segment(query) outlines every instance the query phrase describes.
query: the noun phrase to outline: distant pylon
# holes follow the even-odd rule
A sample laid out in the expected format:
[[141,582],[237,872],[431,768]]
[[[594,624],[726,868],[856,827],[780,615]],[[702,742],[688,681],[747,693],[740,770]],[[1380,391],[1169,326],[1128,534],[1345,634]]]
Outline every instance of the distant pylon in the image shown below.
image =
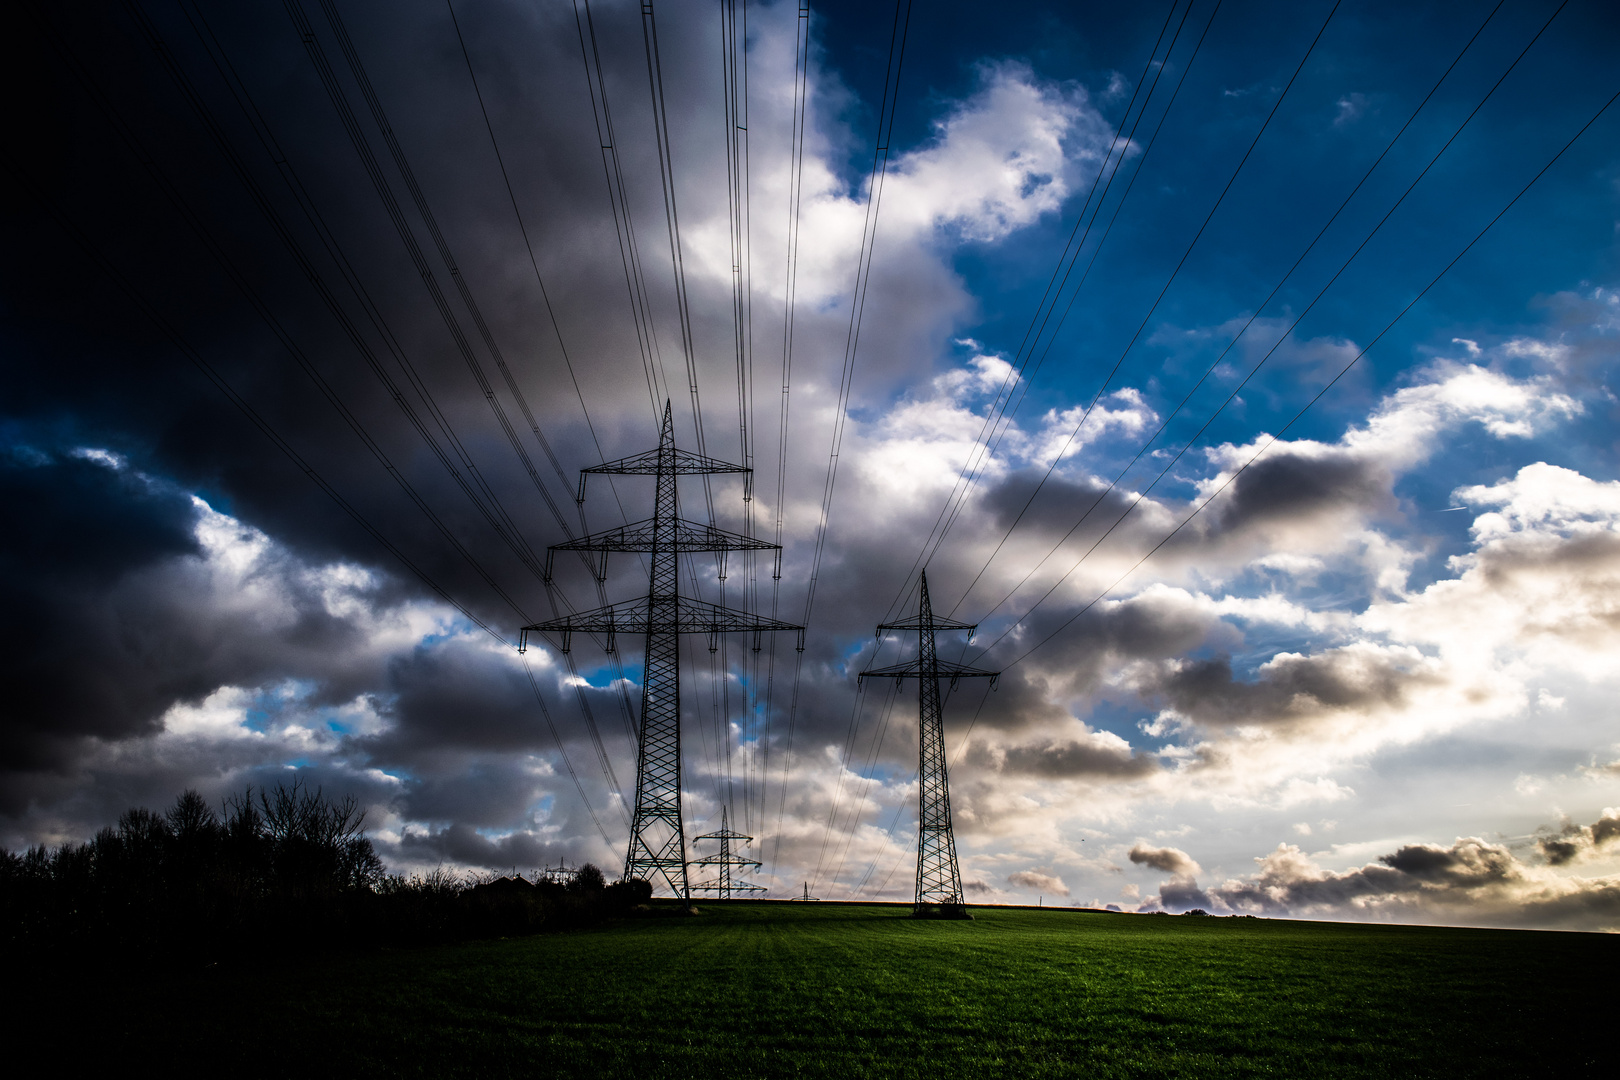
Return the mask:
[[562,651],[568,652],[573,632],[606,634],[607,649],[613,652],[618,633],[642,634],[645,643],[639,736],[636,802],[624,872],[624,878],[664,879],[676,897],[690,902],[687,852],[682,815],[678,647],[680,634],[707,633],[712,640],[722,632],[800,630],[798,648],[803,650],[803,627],[683,597],[678,592],[678,557],[684,553],[743,550],[779,550],[779,546],[678,517],[678,476],[729,473],[751,474],[751,469],[674,448],[672,410],[666,401],[658,449],[582,470],[578,501],[583,502],[589,474],[651,475],[656,477],[654,517],[550,547],[545,570],[548,582],[556,551],[603,552],[599,574],[605,578],[607,552],[650,553],[649,595],[644,599],[606,606],[521,628],[520,652],[533,632],[558,632]]
[[936,905],[959,908],[964,901],[952,826],[939,679],[947,676],[953,684],[962,677],[990,677],[993,683],[999,673],[937,659],[935,636],[936,630],[965,630],[970,634],[977,626],[933,615],[925,572],[921,576],[919,611],[915,618],[879,625],[877,630],[916,630],[919,634],[919,655],[911,662],[861,672],[861,677],[919,678],[919,831],[915,897],[916,913],[922,914]]
[[815,901],[819,902],[820,898],[811,896],[808,891],[808,882],[804,882],[804,891],[802,895],[798,896],[790,897],[790,901]]
[[717,870],[715,879],[702,882],[692,886],[693,891],[713,892],[718,899],[729,899],[733,893],[751,894],[767,892],[765,887],[748,882],[734,882],[732,876],[733,868],[760,867],[761,863],[732,852],[731,845],[732,840],[752,841],[753,837],[729,830],[727,808],[722,807],[722,830],[694,837],[694,841],[719,840],[719,853],[696,861],[696,865],[715,866]]

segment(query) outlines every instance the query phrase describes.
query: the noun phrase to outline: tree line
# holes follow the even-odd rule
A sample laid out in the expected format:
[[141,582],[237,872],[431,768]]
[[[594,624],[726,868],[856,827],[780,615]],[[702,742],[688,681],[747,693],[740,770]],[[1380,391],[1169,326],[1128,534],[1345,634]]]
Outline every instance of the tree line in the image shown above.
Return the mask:
[[121,953],[182,959],[229,951],[295,948],[331,949],[426,943],[583,925],[627,913],[650,900],[651,888],[644,880],[610,883],[589,863],[563,880],[477,877],[441,870],[410,876],[389,874],[364,832],[364,813],[352,796],[335,800],[294,780],[291,785],[242,792],[225,800],[218,812],[193,789],[182,793],[166,814],[133,807],[87,842],[0,853],[0,930],[11,954],[72,952]]

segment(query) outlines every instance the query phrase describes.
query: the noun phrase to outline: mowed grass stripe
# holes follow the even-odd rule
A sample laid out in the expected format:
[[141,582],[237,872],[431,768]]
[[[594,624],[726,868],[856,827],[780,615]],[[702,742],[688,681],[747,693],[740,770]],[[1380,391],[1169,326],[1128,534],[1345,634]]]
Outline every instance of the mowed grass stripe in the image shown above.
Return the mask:
[[1612,1076],[1603,1016],[1613,1011],[1612,977],[1620,941],[1608,935],[979,909],[973,922],[916,921],[894,906],[736,903],[705,905],[701,916],[644,918],[586,931],[306,962],[287,970],[238,971],[108,986],[102,1008],[123,1013],[113,1030],[86,1017],[88,1028],[105,1033],[99,1048],[129,1060],[172,1061],[178,1046],[197,1062],[240,1075],[727,1077],[1237,1077]]

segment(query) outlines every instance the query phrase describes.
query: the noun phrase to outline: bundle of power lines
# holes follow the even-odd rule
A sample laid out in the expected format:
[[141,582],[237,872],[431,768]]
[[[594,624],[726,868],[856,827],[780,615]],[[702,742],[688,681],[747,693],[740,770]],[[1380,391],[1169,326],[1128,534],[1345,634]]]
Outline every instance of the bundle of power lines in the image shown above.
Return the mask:
[[[470,437],[457,430],[284,150],[270,123],[195,0],[179,0],[185,22],[227,90],[258,148],[240,148],[138,0],[125,0],[135,30],[154,53],[209,142],[308,282],[363,364],[460,495],[542,590],[553,620],[579,610],[468,451]],[[1110,390],[1339,12],[1335,3],[1064,442],[946,615],[966,606],[982,624],[1007,609],[979,661],[1031,620],[1170,474],[1395,214],[1568,4],[1559,4],[1283,332],[1193,433],[1179,444],[1160,444],[1192,401],[1370,180],[1504,5],[1493,6],[1426,95],[1208,367],[1061,536],[994,602],[969,601]],[[570,541],[589,532],[583,502],[565,507],[574,487],[459,265],[334,1],[317,0],[325,25],[313,22],[303,0],[286,0],[287,15],[366,176],[494,424],[555,527]],[[884,616],[885,623],[914,602],[922,572],[955,536],[1157,145],[1168,116],[1221,11],[1222,1],[1173,0],[969,454]],[[573,0],[582,71],[601,157],[631,322],[654,426],[668,399],[685,397],[697,453],[709,453],[679,211],[675,146],[670,131],[654,3],[641,4],[641,33],[669,263],[667,284],[644,256],[589,0]],[[779,660],[774,635],[768,647],[748,650],[746,690],[733,691],[731,646],[724,636],[710,653],[699,727],[714,797],[746,830],[770,836],[770,873],[779,854],[806,661],[800,650],[785,694],[777,686]],[[433,530],[522,625],[536,621],[395,463],[253,285],[253,277],[196,211],[50,11],[33,4],[26,13],[103,118],[282,348]],[[757,453],[747,2],[719,0],[739,464],[752,469]],[[799,622],[812,627],[822,564],[833,528],[840,460],[869,294],[912,10],[910,0],[897,0],[887,50],[830,433]],[[890,684],[874,704],[856,689],[839,758],[835,790],[806,889],[880,896],[906,855],[880,871],[883,850],[893,850],[906,805],[896,808],[885,844],[863,865],[850,864],[898,695]],[[8,152],[3,163],[87,257],[301,472],[438,597],[505,646],[515,644],[464,598],[454,595],[336,488],[104,253],[67,208]],[[790,135],[773,501],[766,528],[779,548],[787,536],[787,478],[808,99],[810,93],[811,9],[798,7]],[[1039,639],[997,666],[1017,667],[1104,599],[1171,542],[1301,419],[1487,233],[1617,100],[1611,96],[1388,322],[1284,424],[1116,577]],[[450,24],[573,396],[600,461],[608,458],[599,442],[454,4],[446,0]],[[605,789],[628,829],[628,799],[572,653],[558,649]],[[532,668],[525,671],[566,773],[594,826],[611,849],[620,841],[592,799]],[[742,552],[742,605],[775,621],[787,601],[779,552],[766,593],[754,550]],[[256,176],[269,163],[341,281],[331,281]],[[1010,605],[1094,516],[1097,535],[1014,617]],[[672,288],[684,392],[673,381],[654,315],[654,292]],[[722,552],[712,568],[683,557],[689,595],[701,597],[707,587],[723,607],[730,574]],[[620,725],[630,747],[637,744],[637,714],[617,649],[607,649]],[[394,168],[391,175],[372,150],[371,137],[327,54],[332,43]],[[1122,506],[1106,502],[1145,457],[1165,461],[1148,482],[1130,491]],[[603,575],[583,551],[581,565],[593,576],[598,604],[607,604]],[[420,242],[396,189],[402,185],[433,252]],[[491,363],[522,419],[512,418],[484,364]],[[762,526],[745,494],[743,536],[754,537]],[[714,493],[704,475],[705,515],[715,527]],[[466,314],[457,314],[440,282],[445,273]],[[537,465],[521,428],[546,459]],[[629,523],[616,488],[614,511]]]

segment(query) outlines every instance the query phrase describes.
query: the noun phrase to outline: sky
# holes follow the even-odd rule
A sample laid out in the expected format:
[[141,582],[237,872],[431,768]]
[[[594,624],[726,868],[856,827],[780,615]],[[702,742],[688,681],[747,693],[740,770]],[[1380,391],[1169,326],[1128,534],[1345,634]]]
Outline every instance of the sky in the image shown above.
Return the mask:
[[683,589],[808,627],[804,641],[687,640],[682,677],[686,831],[739,828],[771,894],[909,900],[916,844],[917,691],[855,677],[914,655],[915,640],[873,629],[915,611],[923,566],[936,611],[980,628],[941,636],[941,655],[1003,673],[953,687],[944,706],[956,840],[969,901],[1587,930],[1620,930],[1620,456],[1612,382],[1620,365],[1620,134],[1614,10],[1599,2],[903,5],[663,4],[583,2],[39,4],[9,41],[0,380],[0,570],[8,699],[0,718],[0,842],[13,849],[87,838],[127,807],[301,780],[361,800],[378,851],[397,873],[622,864],[634,794],[639,645],[517,643],[520,626],[645,592],[645,563],[615,555],[602,585],[568,557],[542,582],[545,547],[651,513],[647,480],[597,478],[576,508],[577,470],[652,447],[667,398],[679,444],[756,470],[681,487],[684,514],[783,543],[780,579],[769,556],[688,562]]

